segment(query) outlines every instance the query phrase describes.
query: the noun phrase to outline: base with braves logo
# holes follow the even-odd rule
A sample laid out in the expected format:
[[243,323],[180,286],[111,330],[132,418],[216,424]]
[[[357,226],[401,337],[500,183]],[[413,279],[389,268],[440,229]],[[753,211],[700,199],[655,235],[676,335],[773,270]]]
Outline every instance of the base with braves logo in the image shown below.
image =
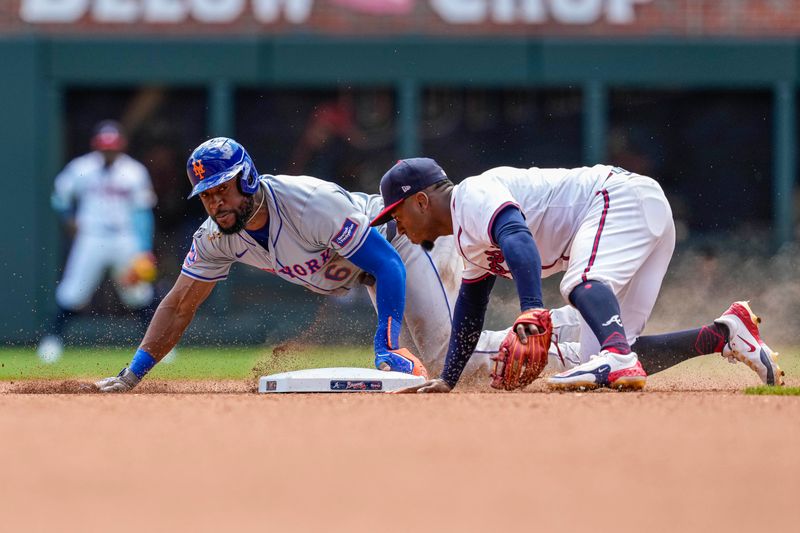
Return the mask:
[[281,373],[260,377],[259,382],[258,393],[313,393],[330,392],[334,393],[349,392],[385,392],[422,384],[425,378],[404,373],[365,368],[338,367],[301,370]]

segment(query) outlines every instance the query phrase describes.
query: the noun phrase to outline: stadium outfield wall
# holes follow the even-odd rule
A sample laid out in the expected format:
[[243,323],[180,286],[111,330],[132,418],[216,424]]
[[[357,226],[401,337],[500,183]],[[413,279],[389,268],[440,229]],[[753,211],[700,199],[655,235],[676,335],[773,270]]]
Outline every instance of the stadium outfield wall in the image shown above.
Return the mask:
[[435,37],[411,36],[356,38],[311,35],[184,37],[123,36],[33,35],[15,34],[0,39],[0,52],[4,65],[0,87],[0,139],[6,148],[7,192],[12,199],[5,208],[8,230],[2,239],[5,273],[0,290],[7,300],[0,313],[1,337],[5,343],[34,342],[42,321],[52,306],[52,289],[59,267],[57,223],[48,203],[53,177],[63,164],[64,93],[71,87],[117,87],[149,85],[196,88],[208,91],[208,123],[196,126],[208,135],[231,134],[234,130],[234,91],[240,87],[304,88],[389,86],[396,90],[398,110],[398,157],[416,154],[420,146],[418,123],[422,91],[429,86],[512,88],[574,87],[583,93],[583,152],[586,163],[605,159],[609,91],[613,88],[674,89],[761,89],[773,94],[773,230],[776,245],[792,239],[792,194],[796,172],[796,106],[800,41],[793,38],[748,40],[723,38],[683,39],[528,37]]

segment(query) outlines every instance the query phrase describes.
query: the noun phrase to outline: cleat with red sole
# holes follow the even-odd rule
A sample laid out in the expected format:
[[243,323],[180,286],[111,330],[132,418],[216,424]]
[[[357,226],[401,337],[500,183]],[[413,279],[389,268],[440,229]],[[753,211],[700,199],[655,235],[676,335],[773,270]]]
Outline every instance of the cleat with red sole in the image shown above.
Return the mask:
[[714,323],[727,327],[728,333],[727,341],[722,351],[723,356],[730,360],[742,362],[758,374],[764,384],[784,386],[784,373],[777,364],[778,353],[771,350],[761,338],[758,326],[760,318],[754,314],[747,301],[734,302]]
[[562,390],[586,390],[604,387],[622,390],[642,390],[646,383],[647,375],[638,360],[637,354],[633,352],[623,355],[603,350],[597,355],[591,357],[589,361],[566,371],[550,376],[547,380],[547,384],[551,389]]

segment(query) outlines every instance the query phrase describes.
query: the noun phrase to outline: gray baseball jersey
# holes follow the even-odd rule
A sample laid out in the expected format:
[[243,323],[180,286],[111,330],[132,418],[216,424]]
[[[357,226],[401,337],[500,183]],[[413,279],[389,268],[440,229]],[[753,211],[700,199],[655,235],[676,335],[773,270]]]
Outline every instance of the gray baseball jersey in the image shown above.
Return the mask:
[[358,282],[359,276],[363,271],[347,260],[363,244],[370,229],[369,222],[382,208],[382,198],[378,195],[348,192],[333,183],[306,176],[266,175],[261,177],[261,188],[266,194],[265,201],[269,214],[269,249],[264,249],[245,230],[229,235],[221,233],[215,222],[209,217],[194,234],[192,246],[182,266],[182,274],[201,281],[218,281],[226,278],[232,264],[236,262],[243,263],[277,275],[286,280],[322,294],[339,294],[345,292]]

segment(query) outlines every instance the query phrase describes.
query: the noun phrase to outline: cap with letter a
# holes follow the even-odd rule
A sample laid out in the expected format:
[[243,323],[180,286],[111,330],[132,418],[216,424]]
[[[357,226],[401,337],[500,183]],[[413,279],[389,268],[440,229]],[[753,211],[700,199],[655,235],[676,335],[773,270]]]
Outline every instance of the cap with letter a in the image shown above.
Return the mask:
[[400,160],[390,169],[383,176],[380,183],[380,190],[384,203],[384,208],[370,224],[372,226],[377,226],[385,223],[391,219],[391,213],[403,200],[432,185],[448,179],[446,173],[433,159],[421,157]]

